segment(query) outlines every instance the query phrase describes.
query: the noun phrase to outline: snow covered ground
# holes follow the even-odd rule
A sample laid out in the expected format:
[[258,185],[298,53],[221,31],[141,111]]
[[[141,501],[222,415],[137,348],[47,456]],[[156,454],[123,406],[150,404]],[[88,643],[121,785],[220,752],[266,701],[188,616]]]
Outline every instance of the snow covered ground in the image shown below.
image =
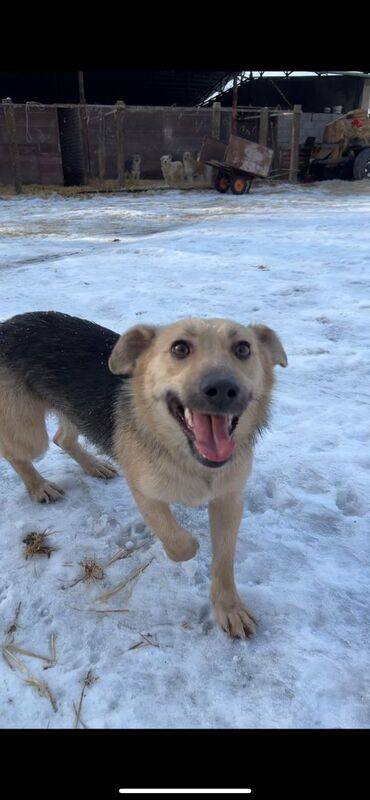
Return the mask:
[[[120,332],[139,321],[165,323],[186,315],[225,316],[245,322],[267,323],[279,333],[289,357],[289,369],[278,369],[271,428],[258,443],[237,547],[236,570],[238,590],[259,621],[257,636],[246,642],[229,640],[215,624],[209,605],[210,540],[205,509],[174,509],[199,539],[201,548],[195,560],[179,565],[169,561],[142,521],[122,476],[106,484],[83,474],[77,464],[53,445],[38,465],[41,472],[66,489],[64,500],[50,506],[32,504],[19,478],[4,460],[0,460],[0,638],[27,650],[48,656],[51,633],[56,637],[56,664],[45,671],[46,662],[15,651],[18,664],[0,660],[0,725],[4,727],[72,728],[84,678],[89,669],[98,680],[86,689],[80,718],[88,728],[165,727],[370,727],[369,631],[370,313],[370,182],[342,183],[337,181],[305,186],[259,186],[242,198],[210,192],[170,192],[72,197],[23,197],[0,199],[0,320],[28,310],[58,310],[89,318]],[[139,543],[145,546],[106,568],[104,579],[61,590],[81,574],[80,562],[93,557],[102,566],[124,545],[133,550]],[[30,531],[55,530],[49,541],[59,549],[50,556],[25,560],[22,540]],[[58,709],[29,685],[20,663],[48,685]],[[103,603],[94,600],[151,560],[141,576]],[[15,634],[5,634],[22,602]]]

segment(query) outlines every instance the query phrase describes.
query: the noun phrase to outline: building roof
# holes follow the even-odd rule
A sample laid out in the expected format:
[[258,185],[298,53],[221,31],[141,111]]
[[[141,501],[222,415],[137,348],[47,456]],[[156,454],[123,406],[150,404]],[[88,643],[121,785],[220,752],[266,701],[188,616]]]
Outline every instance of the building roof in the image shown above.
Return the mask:
[[[194,106],[198,104],[213,92],[222,89],[232,73],[223,71],[133,70],[120,71],[114,70],[88,71],[83,72],[86,103],[113,104],[118,100],[122,100],[128,105],[170,106]],[[37,101],[43,103],[79,103],[78,71],[56,71],[0,72],[0,98],[9,97],[16,103],[25,103],[29,101]]]

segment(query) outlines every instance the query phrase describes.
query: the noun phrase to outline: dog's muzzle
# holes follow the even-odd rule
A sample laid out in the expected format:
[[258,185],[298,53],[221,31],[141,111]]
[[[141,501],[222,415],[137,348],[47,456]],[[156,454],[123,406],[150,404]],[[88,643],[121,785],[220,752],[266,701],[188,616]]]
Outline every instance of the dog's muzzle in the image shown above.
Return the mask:
[[184,405],[175,393],[168,392],[166,397],[168,410],[181,427],[187,438],[194,456],[204,465],[210,467],[221,467],[230,460],[235,448],[235,443],[233,435],[240,416],[247,406],[248,402],[245,392],[234,379],[224,375],[209,373],[200,380],[198,391]]

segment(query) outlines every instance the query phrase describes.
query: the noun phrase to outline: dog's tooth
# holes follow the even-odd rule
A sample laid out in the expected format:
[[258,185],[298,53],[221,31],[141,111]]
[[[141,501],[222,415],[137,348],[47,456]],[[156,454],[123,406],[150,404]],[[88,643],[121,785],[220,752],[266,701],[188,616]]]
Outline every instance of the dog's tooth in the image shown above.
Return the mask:
[[193,416],[191,411],[187,408],[185,408],[184,415],[187,425],[192,428],[194,427],[193,422]]

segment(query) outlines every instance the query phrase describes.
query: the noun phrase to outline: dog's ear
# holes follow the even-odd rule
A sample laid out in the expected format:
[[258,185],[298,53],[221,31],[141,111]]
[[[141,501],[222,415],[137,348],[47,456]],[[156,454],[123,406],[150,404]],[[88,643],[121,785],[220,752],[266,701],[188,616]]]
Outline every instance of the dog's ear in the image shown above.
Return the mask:
[[279,365],[287,368],[288,362],[287,356],[281,343],[276,333],[269,327],[262,325],[253,325],[252,327],[257,336],[258,341],[268,353],[273,365]]
[[141,325],[137,325],[128,330],[127,332],[121,335],[113,349],[109,359],[108,364],[110,371],[115,374],[124,374],[128,375],[132,373],[137,359],[147,348],[155,337],[157,332],[155,327]]

